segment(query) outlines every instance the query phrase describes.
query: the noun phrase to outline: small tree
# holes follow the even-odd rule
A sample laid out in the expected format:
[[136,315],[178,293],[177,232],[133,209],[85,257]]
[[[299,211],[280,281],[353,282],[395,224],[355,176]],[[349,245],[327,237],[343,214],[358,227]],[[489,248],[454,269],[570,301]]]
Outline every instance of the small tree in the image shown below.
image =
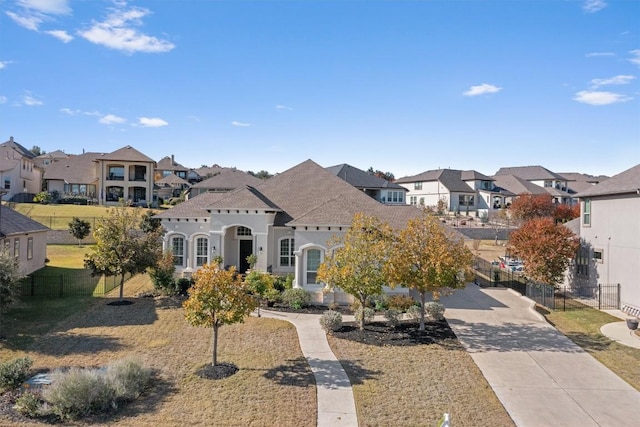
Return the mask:
[[[350,229],[342,236],[336,236],[329,241],[328,246],[338,248],[332,253],[327,255],[323,263],[319,266],[317,274],[318,279],[326,283],[328,288],[338,287],[355,298],[365,308],[368,296],[381,294],[386,280],[383,267],[387,259],[392,238],[392,232],[389,226],[372,217],[359,213],[354,216]],[[359,323],[359,328],[364,330],[364,316]]]
[[153,217],[157,214],[152,211],[146,211],[142,216],[140,227],[141,230],[146,233],[152,233],[158,231],[161,227],[161,220]]
[[519,230],[513,232],[510,237],[510,250],[512,254],[522,259],[525,264],[525,275],[533,280],[555,285],[559,284],[562,280],[565,272],[576,252],[579,246],[579,240],[572,231],[562,225],[556,224],[553,218],[536,218],[526,222]]
[[221,270],[215,265],[208,264],[194,274],[195,283],[189,290],[189,297],[183,304],[186,320],[193,326],[213,328],[212,346],[213,352],[212,365],[217,366],[217,352],[218,330],[222,325],[242,322],[256,307],[256,301],[249,293],[249,287],[236,272],[235,267],[232,267],[228,270]]
[[492,212],[488,217],[487,225],[494,233],[494,245],[498,245],[499,234],[503,231],[509,228],[510,224],[510,219],[508,213],[505,209],[501,209],[496,212]]
[[33,201],[34,202],[36,203],[47,204],[51,203],[52,199],[53,199],[50,193],[46,191],[41,191],[34,196]]
[[144,233],[140,228],[140,220],[138,210],[117,207],[111,209],[109,214],[98,221],[93,234],[96,241],[96,244],[91,253],[85,256],[85,267],[91,269],[94,275],[103,274],[107,276],[120,276],[120,288],[119,299],[123,299],[124,280],[127,274],[133,275],[144,272],[155,265],[162,252],[159,230],[151,233]]
[[78,245],[81,246],[81,240],[88,236],[90,233],[91,227],[89,222],[81,219],[77,217],[73,217],[72,221],[68,224],[69,228],[69,233],[73,235],[78,241]]
[[0,338],[3,338],[2,321],[2,316],[7,308],[18,300],[20,289],[20,280],[22,277],[20,273],[18,264],[15,258],[8,253],[5,249],[0,252]]
[[432,215],[425,213],[423,216],[410,220],[406,228],[400,231],[399,235],[395,241],[386,269],[389,282],[393,284],[406,286],[418,292],[421,298],[420,319],[420,330],[425,331],[425,296],[427,292],[431,293],[434,300],[438,301],[442,292],[448,288],[459,288],[464,287],[467,276],[471,274],[473,263],[473,256],[471,252],[464,244],[463,240],[454,236],[446,230],[438,220]]
[[563,203],[556,206],[553,213],[553,216],[557,224],[558,223],[564,223],[572,220],[580,216],[580,207],[578,203],[572,206]]
[[174,277],[175,268],[173,253],[170,251],[166,251],[158,258],[156,265],[149,269],[149,274],[154,287],[164,293],[170,295],[177,293],[178,291]]
[[260,305],[263,301],[270,290],[274,289],[274,285],[275,279],[270,273],[253,270],[245,276],[245,281],[249,286],[250,291],[256,298],[258,302],[258,316],[260,316]]

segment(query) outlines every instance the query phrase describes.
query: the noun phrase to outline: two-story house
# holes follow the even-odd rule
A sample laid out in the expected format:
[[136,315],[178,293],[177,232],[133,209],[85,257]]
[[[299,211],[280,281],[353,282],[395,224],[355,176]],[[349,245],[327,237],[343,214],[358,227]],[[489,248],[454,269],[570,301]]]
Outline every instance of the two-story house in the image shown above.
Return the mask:
[[555,204],[572,204],[572,195],[569,191],[568,179],[561,175],[553,172],[541,166],[523,166],[521,167],[504,167],[499,169],[494,176],[494,177],[511,175],[536,185],[544,189],[552,198]]
[[582,244],[581,252],[586,256],[580,256],[576,259],[574,279],[582,282],[606,284],[620,284],[620,309],[640,317],[640,168],[639,164],[577,194],[581,204],[580,233]]
[[31,202],[34,196],[42,190],[42,170],[34,161],[36,156],[30,151],[10,137],[8,141],[0,144],[0,188],[5,191],[2,196],[2,200],[18,202]]
[[256,186],[262,183],[260,179],[243,171],[238,170],[234,168],[226,168],[221,170],[213,176],[196,183],[191,186],[188,197],[190,198],[206,192],[225,193],[229,192],[241,187],[248,186]]
[[398,184],[386,180],[373,175],[347,164],[343,164],[325,168],[331,173],[342,179],[376,200],[381,203],[388,204],[405,204],[407,189]]

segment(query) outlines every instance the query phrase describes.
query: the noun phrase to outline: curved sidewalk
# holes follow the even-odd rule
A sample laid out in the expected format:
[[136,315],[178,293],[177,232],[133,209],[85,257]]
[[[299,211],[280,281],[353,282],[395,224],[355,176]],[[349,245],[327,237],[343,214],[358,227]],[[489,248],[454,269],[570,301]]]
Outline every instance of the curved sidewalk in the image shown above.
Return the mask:
[[499,288],[481,289],[475,285],[468,285],[466,289],[441,299],[446,308],[445,317],[461,342],[468,351],[513,420],[519,426],[615,426],[630,425],[640,420],[640,393],[547,323],[542,316],[535,312],[532,301],[511,290]]
[[296,327],[302,352],[308,362],[315,377],[317,393],[317,427],[357,426],[358,422],[353,394],[349,378],[330,348],[324,331],[319,324],[320,315],[290,313],[261,310],[261,316],[289,321]]

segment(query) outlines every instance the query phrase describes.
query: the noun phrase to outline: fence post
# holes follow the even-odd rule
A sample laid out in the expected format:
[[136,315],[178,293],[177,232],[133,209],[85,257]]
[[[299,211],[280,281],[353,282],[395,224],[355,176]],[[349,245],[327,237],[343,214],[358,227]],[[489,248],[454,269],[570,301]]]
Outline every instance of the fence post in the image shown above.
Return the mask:
[[617,285],[617,309],[621,309],[621,303],[620,292],[620,288],[621,286],[619,282]]
[[602,286],[599,282],[598,284],[598,309],[601,310],[602,302]]

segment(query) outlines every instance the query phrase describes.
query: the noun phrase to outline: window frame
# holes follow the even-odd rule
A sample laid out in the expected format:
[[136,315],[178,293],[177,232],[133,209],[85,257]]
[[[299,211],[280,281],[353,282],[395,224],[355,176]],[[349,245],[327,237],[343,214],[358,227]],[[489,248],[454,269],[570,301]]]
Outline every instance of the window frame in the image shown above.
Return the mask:
[[20,254],[20,239],[18,238],[14,238],[14,242],[13,249],[14,253],[13,254],[15,259],[18,260],[19,260]]
[[[201,236],[195,239],[195,243],[196,265],[197,267],[201,267],[209,262],[209,238]],[[204,247],[200,244],[204,241]],[[204,249],[204,253],[202,253],[202,249]]]
[[[173,262],[175,266],[183,266],[186,258],[185,243],[185,237],[181,235],[171,236],[170,242],[171,244],[171,251],[173,255]],[[179,255],[175,249],[180,249],[181,253]]]
[[590,227],[591,225],[591,214],[592,208],[591,199],[589,198],[585,198],[582,202],[582,220],[581,222],[583,227]]
[[[284,237],[279,239],[278,244],[278,263],[279,267],[284,267],[291,268],[295,267],[295,257],[294,253],[295,247],[295,237]],[[283,249],[289,252],[287,254],[283,254]],[[282,248],[286,242],[287,248]],[[283,260],[286,260],[286,263],[283,263]]]
[[29,260],[33,259],[33,244],[34,242],[33,237],[28,237],[27,242],[27,259]]
[[414,190],[422,190],[422,187],[423,183],[421,182],[415,182],[414,185]]
[[[314,247],[308,248],[305,252],[305,266],[304,270],[305,278],[305,284],[318,284],[317,279],[317,272],[318,268],[323,261],[324,258],[323,253],[324,252],[321,248]],[[310,253],[318,251],[319,257],[315,270],[310,269],[309,261],[309,257]],[[309,280],[311,274],[313,277],[313,282]]]

